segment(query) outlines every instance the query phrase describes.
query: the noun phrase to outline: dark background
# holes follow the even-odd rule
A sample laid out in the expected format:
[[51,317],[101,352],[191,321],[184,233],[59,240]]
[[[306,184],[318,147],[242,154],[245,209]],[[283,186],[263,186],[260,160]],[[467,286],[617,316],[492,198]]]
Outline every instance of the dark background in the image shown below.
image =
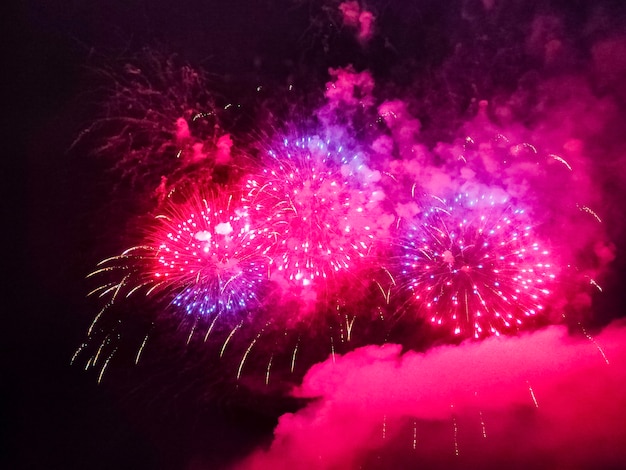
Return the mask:
[[[255,445],[269,440],[281,406],[268,407],[248,397],[243,405],[222,395],[193,408],[174,384],[176,375],[160,377],[154,390],[145,371],[121,371],[120,385],[96,384],[96,375],[82,371],[81,365],[70,366],[70,360],[94,314],[94,304],[84,298],[89,287],[83,278],[98,261],[125,244],[115,227],[126,224],[136,209],[123,203],[125,196],[113,196],[102,163],[68,150],[97,107],[90,85],[88,67],[135,52],[148,45],[176,52],[219,77],[224,94],[250,96],[257,85],[282,86],[294,77],[308,77],[311,89],[324,84],[327,67],[352,63],[382,76],[395,73],[399,84],[409,68],[436,67],[445,59],[463,31],[460,12],[479,15],[479,2],[450,1],[392,2],[378,5],[383,14],[381,28],[389,33],[364,51],[348,33],[332,25],[319,3],[278,1],[46,1],[24,0],[4,14],[6,36],[4,103],[4,162],[3,273],[6,307],[2,309],[0,352],[2,402],[0,406],[0,467],[10,469],[50,468],[69,469],[215,468],[245,454]],[[584,23],[593,2],[528,2],[511,2],[511,13],[501,21],[521,24],[537,11],[554,9],[564,15],[572,28]],[[599,301],[606,312],[624,299],[617,287],[622,277],[618,274],[609,281],[607,294]],[[623,12],[620,2],[604,2],[618,19]],[[385,40],[396,45],[395,56],[385,47]],[[616,263],[619,272],[624,263],[621,253]]]

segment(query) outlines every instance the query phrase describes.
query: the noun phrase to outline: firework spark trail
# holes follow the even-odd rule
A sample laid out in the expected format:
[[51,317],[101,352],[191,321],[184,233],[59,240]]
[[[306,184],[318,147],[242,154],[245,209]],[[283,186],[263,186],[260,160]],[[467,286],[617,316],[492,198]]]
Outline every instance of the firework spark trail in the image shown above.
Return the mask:
[[589,334],[582,324],[578,323],[584,335],[596,348],[601,355],[606,365],[610,365],[610,362],[604,350],[591,334]]
[[266,371],[265,381],[265,385],[268,386],[269,384],[270,378],[270,374],[273,358],[274,357],[273,354],[272,354],[269,359]]
[[526,381],[527,387],[528,385],[528,390],[534,405],[537,408],[539,408],[538,402],[534,391],[532,387],[528,381]]
[[514,207],[507,198],[488,195],[473,198],[466,194],[460,194],[447,202],[443,201],[428,208],[415,221],[404,221],[407,228],[401,239],[401,249],[394,276],[401,288],[409,291],[416,309],[433,323],[446,326],[457,335],[479,337],[519,329],[526,319],[542,312],[550,292],[549,287],[555,276],[550,254],[534,236],[531,222],[524,209]]
[[385,440],[387,436],[387,416],[385,415],[383,416],[382,429],[382,439]]
[[305,286],[313,284],[318,279],[327,279],[339,272],[351,269],[361,260],[367,257],[373,242],[373,224],[368,213],[369,208],[376,205],[380,193],[370,189],[360,189],[357,179],[349,180],[345,175],[351,171],[351,160],[345,159],[341,146],[335,150],[330,148],[330,143],[311,137],[293,140],[285,139],[280,147],[268,152],[267,166],[260,175],[250,178],[245,185],[249,191],[250,205],[264,211],[266,215],[259,223],[258,232],[275,241],[273,248],[267,252],[272,259],[272,279],[282,275],[289,283]]
[[149,334],[147,334],[144,338],[140,347],[137,352],[135,359],[135,365],[137,365],[138,364],[142,353],[145,347],[149,337]]
[[234,327],[226,338],[220,350],[219,357],[222,358],[229,343],[237,331],[242,327],[243,323],[243,321],[242,321]]
[[481,427],[482,432],[481,433],[483,438],[487,438],[486,425],[482,411],[479,411],[479,415],[480,419]]
[[458,433],[459,429],[458,428],[458,424],[455,412],[454,411],[454,406],[452,403],[450,407],[452,411],[453,434],[454,452],[455,456],[459,457],[459,452]]
[[298,338],[298,341],[295,346],[293,350],[291,361],[290,370],[291,373],[293,374],[295,368],[296,358],[300,340],[300,338]]
[[[264,329],[261,329],[254,339],[251,342],[245,352],[239,364],[237,372],[236,379],[239,380],[246,360],[252,349],[264,332]],[[266,376],[266,386],[269,381],[269,368],[271,364],[271,359],[267,369]]]

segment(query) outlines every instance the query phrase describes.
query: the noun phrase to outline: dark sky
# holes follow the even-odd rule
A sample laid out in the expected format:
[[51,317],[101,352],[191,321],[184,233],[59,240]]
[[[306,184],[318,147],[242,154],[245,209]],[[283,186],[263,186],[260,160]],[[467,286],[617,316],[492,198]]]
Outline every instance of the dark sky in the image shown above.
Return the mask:
[[[480,2],[403,1],[371,2],[380,16],[380,32],[367,48],[360,45],[349,30],[340,30],[340,16],[329,15],[325,7],[336,13],[337,2],[261,1],[160,1],[71,2],[26,0],[14,5],[5,17],[7,38],[4,127],[7,131],[4,152],[6,197],[4,284],[6,301],[0,347],[2,383],[0,467],[15,469],[55,468],[62,469],[179,469],[216,468],[243,457],[258,444],[270,442],[278,415],[295,407],[293,400],[282,401],[217,386],[210,394],[194,383],[195,368],[188,358],[166,357],[163,367],[118,369],[115,380],[97,385],[97,375],[69,363],[98,306],[84,297],[90,288],[84,277],[99,260],[126,244],[118,228],[126,227],[141,208],[128,203],[130,193],[114,194],[103,163],[68,148],[96,111],[100,96],[94,88],[90,68],[120,63],[147,47],[174,52],[214,75],[224,101],[240,100],[254,109],[255,86],[282,87],[294,81],[307,91],[321,87],[327,80],[327,68],[353,64],[360,70],[368,68],[385,86],[382,94],[409,87],[418,70],[431,77],[444,66],[458,42],[475,51],[482,47],[472,27],[461,27],[468,18],[485,32],[499,31],[506,46],[525,36],[534,15],[547,11],[563,19],[572,51],[583,51],[564,67],[587,63],[591,43],[609,31],[619,31],[625,10],[616,2],[561,2],[557,1],[509,2],[510,14],[503,7],[498,16],[482,19]],[[608,277],[605,296],[596,299],[598,324],[621,315],[615,312],[625,297],[618,287],[624,276],[624,258],[620,251],[623,220],[617,220],[611,232],[617,245],[616,274]],[[476,84],[483,96],[506,88],[507,76],[534,67],[532,52],[518,59],[498,62]],[[601,5],[608,22],[592,31],[590,19]],[[437,118],[432,117],[425,138],[435,141],[446,134],[437,130]],[[609,90],[623,113],[626,97],[622,90]],[[494,44],[471,57],[500,57]],[[459,90],[461,108],[469,90]],[[616,201],[608,210],[621,215]],[[468,62],[469,73],[477,73]]]
[[[104,468],[186,468],[192,455],[201,452],[207,442],[213,442],[207,462],[234,458],[254,439],[271,431],[274,416],[210,404],[191,411],[181,398],[164,398],[170,409],[160,408],[159,401],[141,394],[134,396],[123,386],[123,392],[96,385],[96,377],[70,365],[71,356],[82,340],[94,310],[84,297],[87,287],[84,277],[102,254],[97,245],[108,243],[97,220],[102,216],[126,222],[102,207],[110,193],[99,168],[84,155],[67,153],[68,148],[92,110],[91,96],[82,102],[81,93],[93,91],[86,77],[93,58],[139,51],[145,45],[165,44],[173,51],[189,50],[189,60],[204,60],[206,55],[226,47],[247,50],[256,42],[251,31],[262,28],[256,21],[255,9],[228,2],[193,2],[184,8],[174,2],[92,2],[20,2],[6,18],[9,22],[7,77],[11,85],[6,98],[5,121],[15,154],[7,161],[6,184],[11,230],[9,237],[14,248],[6,252],[10,268],[5,268],[7,308],[2,308],[6,322],[2,342],[2,468]],[[232,50],[219,59],[233,57],[218,73],[251,73],[251,52],[244,57]],[[192,47],[203,42],[220,45],[216,47]],[[145,409],[140,403],[154,402]]]

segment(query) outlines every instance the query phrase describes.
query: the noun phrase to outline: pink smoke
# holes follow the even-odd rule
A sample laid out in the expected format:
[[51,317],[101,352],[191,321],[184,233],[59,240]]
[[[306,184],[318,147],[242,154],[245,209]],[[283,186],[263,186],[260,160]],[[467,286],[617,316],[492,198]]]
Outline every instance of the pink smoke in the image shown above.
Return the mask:
[[372,38],[375,19],[375,16],[369,11],[361,7],[357,1],[351,0],[340,4],[339,9],[343,16],[343,21],[346,26],[356,30],[357,38],[362,44]]
[[572,337],[561,327],[552,327],[519,337],[491,338],[480,343],[469,341],[459,346],[441,346],[425,353],[403,352],[398,345],[368,346],[339,357],[331,358],[311,368],[294,395],[313,399],[303,410],[281,416],[270,447],[256,452],[238,465],[237,469],[301,469],[414,468],[423,465],[430,468],[500,468],[507,465],[524,463],[533,468],[597,468],[607,465],[626,465],[626,457],[621,450],[626,436],[626,324],[621,322],[609,326],[594,338],[582,334]]

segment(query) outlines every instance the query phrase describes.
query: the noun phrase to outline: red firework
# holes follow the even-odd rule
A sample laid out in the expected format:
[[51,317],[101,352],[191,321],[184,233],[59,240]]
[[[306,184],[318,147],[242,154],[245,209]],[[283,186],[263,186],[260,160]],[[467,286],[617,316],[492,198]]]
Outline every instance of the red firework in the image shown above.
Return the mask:
[[155,296],[199,318],[215,318],[225,313],[234,313],[252,308],[258,303],[257,288],[266,278],[267,269],[260,238],[250,224],[249,208],[234,199],[232,195],[209,197],[195,195],[183,203],[169,205],[162,215],[156,217],[158,223],[148,229],[144,244],[128,249],[120,255],[102,262],[103,267],[93,274],[118,270],[125,274],[122,279],[97,289],[101,296],[111,293],[113,302],[122,292],[127,297],[141,290],[150,296]]

